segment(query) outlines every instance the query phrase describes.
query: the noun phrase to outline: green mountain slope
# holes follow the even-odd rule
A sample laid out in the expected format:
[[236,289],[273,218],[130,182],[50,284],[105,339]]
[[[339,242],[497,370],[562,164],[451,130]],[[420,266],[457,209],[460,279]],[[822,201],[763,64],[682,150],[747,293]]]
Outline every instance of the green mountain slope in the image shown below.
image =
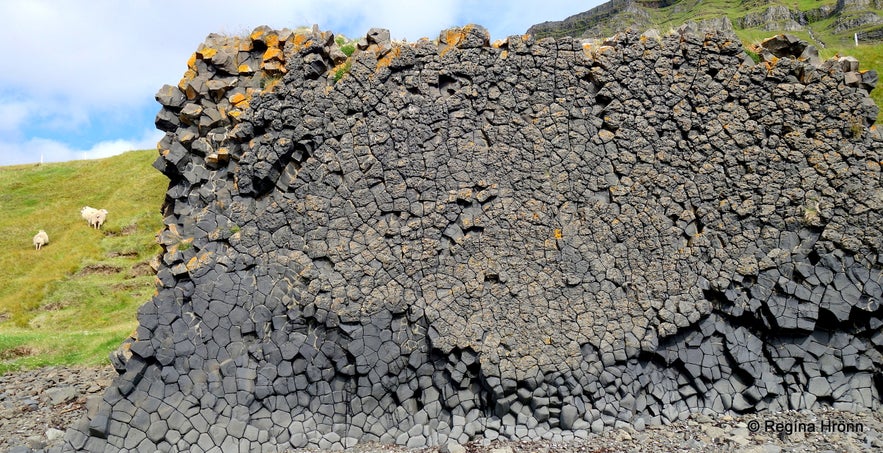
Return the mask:
[[[590,10],[556,22],[547,22],[530,27],[528,32],[540,37],[561,37],[604,38],[629,28],[640,32],[652,28],[664,32],[675,29],[687,21],[698,21],[723,17],[729,18],[737,34],[748,50],[765,39],[779,33],[789,33],[816,45],[823,60],[838,55],[852,55],[860,61],[860,70],[875,70],[883,75],[883,0],[796,0],[789,2],[777,0],[613,0]],[[872,90],[871,96],[878,106],[883,106],[883,89]],[[877,122],[883,122],[882,107]],[[854,43],[858,34],[859,44]]]
[[[0,333],[0,373],[17,367],[61,363],[94,363],[104,360],[137,325],[134,313],[154,292],[154,272],[148,263],[161,251],[154,238],[162,226],[160,208],[168,182],[166,178],[151,167],[156,150],[130,152],[107,159],[6,167],[0,167],[0,234]],[[101,231],[93,229],[81,218],[80,209],[86,205],[110,211]],[[42,250],[34,250],[32,238],[41,228],[48,233],[50,241]]]

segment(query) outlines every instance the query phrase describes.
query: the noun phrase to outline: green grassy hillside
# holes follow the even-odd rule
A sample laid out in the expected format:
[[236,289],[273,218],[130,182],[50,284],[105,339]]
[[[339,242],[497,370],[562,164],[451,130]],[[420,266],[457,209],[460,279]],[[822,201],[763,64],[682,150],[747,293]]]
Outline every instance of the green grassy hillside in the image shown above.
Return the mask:
[[[161,251],[154,238],[162,226],[160,211],[168,179],[151,167],[156,150],[130,152],[107,159],[6,167],[0,167],[0,234],[0,333],[0,373],[13,369],[51,364],[92,364],[106,362],[107,356],[137,325],[134,311],[154,293],[154,273],[148,262]],[[101,231],[90,228],[79,214],[84,205],[110,211]],[[32,238],[41,228],[47,232],[51,242],[38,252],[32,245]]]

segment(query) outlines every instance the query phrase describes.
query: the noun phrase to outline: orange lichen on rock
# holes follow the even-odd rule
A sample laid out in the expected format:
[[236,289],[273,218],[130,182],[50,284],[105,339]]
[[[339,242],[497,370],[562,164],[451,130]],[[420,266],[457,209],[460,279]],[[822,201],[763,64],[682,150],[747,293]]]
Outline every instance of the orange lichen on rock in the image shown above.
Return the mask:
[[263,38],[265,34],[269,31],[269,27],[258,27],[252,31],[249,37],[252,42],[263,42]]
[[474,27],[471,25],[467,25],[461,28],[452,28],[444,31],[441,37],[445,47],[440,50],[439,54],[444,55],[452,49],[457,47],[466,40],[467,36]]
[[238,108],[243,108],[243,104],[247,104],[248,101],[248,99],[246,95],[242,93],[236,93],[229,97],[229,102],[233,105]]
[[206,47],[197,51],[195,55],[204,60],[211,59],[219,51],[215,48],[210,47]]
[[449,47],[457,46],[460,42],[464,40],[466,35],[466,29],[450,29],[445,31],[445,41]]
[[262,57],[262,61],[266,62],[267,61],[275,59],[280,61],[284,60],[284,54],[282,50],[277,47],[269,47],[264,53]]
[[304,33],[297,33],[292,37],[291,42],[296,49],[302,48],[308,46],[311,41],[310,36]]
[[178,87],[185,95],[189,100],[194,100],[197,94],[192,88],[191,83],[195,78],[197,74],[195,70],[189,68],[184,74],[182,78],[178,83]]
[[212,252],[204,252],[197,255],[192,258],[187,262],[186,267],[187,271],[190,272],[206,265],[211,262]]
[[397,57],[401,54],[401,47],[394,47],[383,55],[377,62],[376,69],[378,69],[389,66],[392,60]]
[[275,47],[279,47],[280,41],[279,37],[276,33],[267,34],[263,41],[267,46],[271,48]]

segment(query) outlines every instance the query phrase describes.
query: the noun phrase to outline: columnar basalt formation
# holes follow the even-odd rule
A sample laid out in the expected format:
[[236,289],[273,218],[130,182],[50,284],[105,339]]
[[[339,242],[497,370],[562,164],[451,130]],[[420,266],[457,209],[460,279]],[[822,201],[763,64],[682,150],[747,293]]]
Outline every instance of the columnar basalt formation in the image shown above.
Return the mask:
[[169,177],[157,295],[138,312],[139,327],[115,361],[121,373],[89,418],[66,434],[67,447],[74,450],[275,451],[293,447],[341,448],[367,441],[422,446],[484,438],[572,438],[613,426],[667,423],[695,412],[732,413],[831,406],[853,410],[880,408],[883,301],[883,140],[873,124],[878,109],[866,96],[876,77],[838,59],[815,64],[772,51],[759,64],[748,58],[735,36],[682,29],[670,35],[623,33],[601,43],[516,36],[492,45],[481,26],[445,30],[437,41],[393,42],[384,30],[371,30],[348,59],[328,32],[257,31],[246,38],[210,36],[195,54],[181,84],[160,89],[157,126],[166,132],[155,167]]

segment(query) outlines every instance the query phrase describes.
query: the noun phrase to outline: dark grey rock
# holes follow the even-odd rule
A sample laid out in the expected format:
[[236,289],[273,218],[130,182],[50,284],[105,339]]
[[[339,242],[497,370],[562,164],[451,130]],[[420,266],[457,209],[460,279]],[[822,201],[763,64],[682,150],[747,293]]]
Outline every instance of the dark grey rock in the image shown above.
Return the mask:
[[393,43],[387,30],[372,29],[360,42],[344,78],[331,74],[342,58],[330,32],[259,29],[239,42],[212,34],[197,53],[182,84],[161,88],[156,126],[166,132],[155,167],[168,176],[158,293],[139,313],[139,328],[114,361],[120,373],[100,408],[66,441],[71,448],[117,449],[168,446],[218,450],[348,447],[369,440],[419,447],[501,437],[565,439],[611,427],[680,421],[699,410],[748,412],[830,404],[877,408],[870,375],[881,366],[878,303],[882,239],[872,226],[881,223],[874,174],[854,162],[882,162],[880,137],[865,126],[876,117],[864,88],[876,79],[859,75],[850,60],[819,64],[815,50],[787,35],[764,43],[766,64],[745,64],[737,40],[708,23],[688,25],[667,36],[626,32],[593,47],[576,41],[514,37],[495,47],[480,25],[445,30],[435,42]]

